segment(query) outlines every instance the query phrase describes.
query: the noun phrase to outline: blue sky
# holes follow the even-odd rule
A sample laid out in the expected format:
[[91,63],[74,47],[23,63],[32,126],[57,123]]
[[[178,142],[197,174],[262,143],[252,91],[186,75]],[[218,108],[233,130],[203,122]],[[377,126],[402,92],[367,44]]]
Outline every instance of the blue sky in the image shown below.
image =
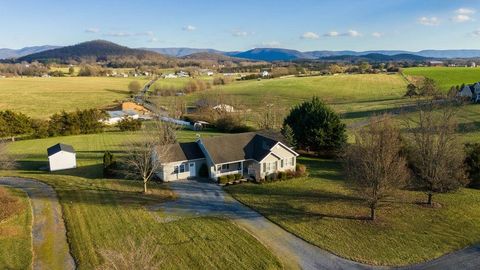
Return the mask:
[[428,49],[480,49],[480,0],[334,0],[298,0],[294,1],[270,0],[215,1],[211,0],[153,1],[138,0],[132,1],[99,1],[83,0],[79,1],[27,0],[0,0],[0,48],[18,48],[35,45],[69,45],[93,39],[104,39],[132,47],[179,47],[212,48],[223,50],[244,50],[256,47],[278,47],[302,50],[358,50],[391,49],[417,50]]

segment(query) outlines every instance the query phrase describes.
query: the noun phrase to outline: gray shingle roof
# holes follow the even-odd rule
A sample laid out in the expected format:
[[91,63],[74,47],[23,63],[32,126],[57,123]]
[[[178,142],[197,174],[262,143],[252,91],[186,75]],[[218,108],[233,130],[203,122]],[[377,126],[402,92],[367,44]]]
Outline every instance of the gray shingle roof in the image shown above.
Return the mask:
[[203,138],[201,140],[212,160],[216,164],[231,162],[248,159],[253,159],[259,161],[263,159],[270,152],[269,150],[280,140],[273,138],[274,134],[263,134],[252,132],[247,133],[233,134],[215,137]]
[[59,143],[55,145],[48,148],[47,150],[48,156],[50,156],[57,153],[61,151],[67,151],[65,152],[75,153],[75,152],[74,148],[70,145]]
[[190,142],[186,143],[178,143],[170,145],[170,148],[168,152],[168,155],[166,155],[164,162],[171,162],[189,160],[205,158],[205,157],[202,151],[196,142]]

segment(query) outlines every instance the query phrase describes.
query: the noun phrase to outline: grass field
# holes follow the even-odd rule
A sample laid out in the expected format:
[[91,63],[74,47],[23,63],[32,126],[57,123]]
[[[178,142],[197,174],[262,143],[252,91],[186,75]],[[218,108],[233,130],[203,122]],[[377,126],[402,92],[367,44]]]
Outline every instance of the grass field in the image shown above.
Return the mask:
[[227,189],[234,197],[253,208],[291,232],[322,248],[346,258],[371,264],[386,265],[401,265],[422,262],[462,248],[480,241],[480,190],[462,189],[456,193],[436,195],[433,200],[443,205],[437,209],[427,208],[417,203],[426,201],[426,196],[420,192],[403,191],[385,207],[378,211],[378,220],[374,222],[365,220],[370,211],[353,195],[343,179],[339,163],[328,160],[301,158],[299,162],[306,164],[310,171],[311,177],[261,185],[253,184],[230,186]]
[[407,68],[402,70],[403,74],[410,76],[418,76],[427,77],[435,80],[440,88],[445,91],[449,90],[453,86],[457,85],[474,83],[480,81],[480,68],[460,67],[416,67],[414,68]]
[[[128,78],[92,77],[67,77],[33,78],[4,78],[0,79],[0,110],[10,109],[18,112],[22,112],[32,117],[39,118],[47,118],[54,113],[64,110],[71,111],[76,109],[101,108],[107,105],[113,105],[115,101],[122,100],[128,97],[128,84],[133,80],[138,79]],[[144,79],[139,79],[143,84],[148,81]]]
[[[19,190],[0,186],[0,191],[4,191],[11,196],[19,199],[19,205],[18,212],[12,216],[4,220],[0,219],[0,269],[30,269],[32,261],[32,252],[31,225],[32,221],[31,210],[27,195],[23,192]],[[0,211],[3,206],[0,199]]]
[[[175,194],[170,191],[167,186],[155,183],[150,183],[151,194],[145,195],[141,194],[142,186],[141,181],[105,179],[101,178],[101,165],[104,150],[112,150],[117,157],[122,154],[122,142],[128,134],[117,132],[108,133],[18,141],[10,145],[10,152],[17,155],[21,166],[20,170],[0,173],[6,175],[14,175],[41,180],[53,186],[57,192],[62,205],[71,249],[80,269],[92,269],[103,264],[103,259],[99,253],[103,250],[113,250],[122,252],[131,238],[137,243],[145,241],[160,248],[154,259],[161,262],[162,268],[171,269],[276,269],[281,267],[279,260],[254,238],[228,220],[211,217],[192,217],[170,220],[160,211],[149,210],[153,206],[168,200],[175,199]],[[79,168],[56,173],[41,172],[37,168],[47,166],[46,147],[61,142],[72,144],[76,149]],[[194,139],[196,132],[180,131],[177,136],[181,141]],[[203,132],[201,136],[210,136],[216,133]]]

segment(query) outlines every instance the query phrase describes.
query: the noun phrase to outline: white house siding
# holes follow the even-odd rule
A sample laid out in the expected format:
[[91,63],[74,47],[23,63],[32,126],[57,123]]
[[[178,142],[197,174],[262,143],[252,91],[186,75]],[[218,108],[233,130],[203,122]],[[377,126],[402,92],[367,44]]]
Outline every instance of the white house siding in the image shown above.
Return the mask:
[[276,145],[271,151],[271,153],[266,156],[263,160],[260,165],[260,177],[263,178],[272,173],[282,171],[293,170],[294,172],[296,165],[296,155],[286,149],[281,145]]
[[[161,171],[157,172],[157,176],[161,179],[166,182],[178,180],[184,180],[193,177],[199,177],[199,170],[202,165],[206,163],[206,159],[197,159],[195,160],[185,161],[173,162],[163,165]],[[190,164],[193,163],[195,172],[194,170],[193,174],[190,170]],[[181,167],[183,164],[183,173]],[[178,170],[176,171],[177,166]]]
[[48,157],[49,161],[50,171],[55,171],[69,169],[76,168],[76,155],[77,154],[64,151],[60,151]]

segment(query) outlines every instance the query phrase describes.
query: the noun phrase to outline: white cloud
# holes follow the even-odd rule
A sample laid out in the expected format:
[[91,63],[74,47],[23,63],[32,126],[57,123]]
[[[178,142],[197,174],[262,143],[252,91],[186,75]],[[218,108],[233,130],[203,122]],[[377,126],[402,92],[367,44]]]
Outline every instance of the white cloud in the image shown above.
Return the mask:
[[357,32],[359,31],[353,30],[348,30],[346,34],[345,32],[343,35],[353,37],[357,37],[361,36],[361,33]]
[[105,34],[106,36],[117,37],[129,37],[133,35],[132,33],[126,32],[110,32]]
[[456,14],[461,14],[468,15],[475,14],[476,12],[476,10],[468,8],[460,8],[455,11]]
[[438,18],[436,17],[425,17],[425,16],[418,19],[418,23],[423,24],[421,25],[431,26],[435,26],[440,24],[440,22]]
[[249,34],[253,34],[246,31],[236,30],[234,31],[232,31],[232,35],[236,37],[245,37],[251,35]]
[[145,32],[138,32],[134,34],[137,36],[144,36],[153,37],[154,35],[155,34],[151,31],[147,31]]
[[383,33],[377,32],[373,32],[371,35],[376,38],[379,38],[383,36]]
[[97,28],[89,28],[84,31],[87,33],[98,33],[101,31]]
[[279,47],[281,44],[277,41],[270,41],[266,42],[262,42],[261,45],[260,43],[261,47]]
[[319,39],[319,35],[317,33],[311,32],[304,32],[306,33],[302,34],[300,38],[302,39],[306,39],[311,40]]
[[152,43],[161,41],[159,39],[155,37],[151,37],[148,41],[148,42]]
[[459,14],[457,15],[453,17],[452,16],[452,21],[459,23],[471,21],[475,21],[474,20],[471,16],[463,14]]
[[480,37],[480,29],[478,29],[474,31],[471,33],[472,38],[473,37]]
[[182,29],[185,31],[190,31],[188,32],[195,31],[197,28],[195,26],[191,25],[186,25],[188,26],[184,26]]
[[337,31],[332,31],[330,32],[329,32],[325,34],[324,35],[324,36],[331,37],[336,37],[340,35]]

